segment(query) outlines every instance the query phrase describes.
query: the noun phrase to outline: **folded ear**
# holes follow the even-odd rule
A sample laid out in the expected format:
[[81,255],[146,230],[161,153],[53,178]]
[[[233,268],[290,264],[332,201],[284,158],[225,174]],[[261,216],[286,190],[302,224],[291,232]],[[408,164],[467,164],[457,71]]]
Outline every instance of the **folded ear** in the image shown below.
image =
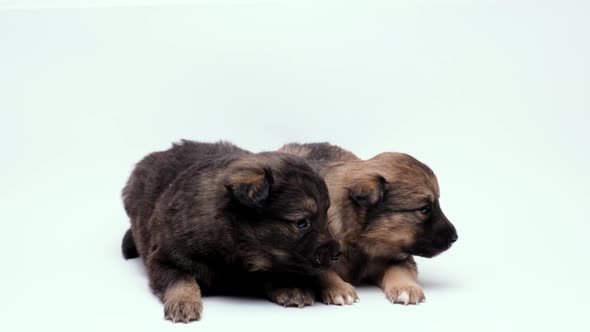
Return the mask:
[[385,178],[377,174],[368,174],[354,180],[348,188],[350,198],[358,205],[367,208],[375,206],[382,201],[386,182]]
[[271,170],[267,168],[262,168],[258,169],[251,169],[241,170],[229,177],[225,184],[226,188],[239,203],[250,208],[258,208],[262,207],[268,198],[273,179]]

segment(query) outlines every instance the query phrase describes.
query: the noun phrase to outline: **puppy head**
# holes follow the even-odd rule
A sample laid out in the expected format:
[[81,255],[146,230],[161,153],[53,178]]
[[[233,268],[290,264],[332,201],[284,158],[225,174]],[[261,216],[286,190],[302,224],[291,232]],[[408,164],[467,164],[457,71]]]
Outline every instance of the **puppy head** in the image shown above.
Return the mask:
[[426,257],[432,257],[448,249],[458,238],[454,227],[442,212],[439,202],[439,186],[435,175],[428,167],[409,155],[397,153],[383,153],[367,161],[360,163],[356,170],[350,173],[351,178],[346,181],[351,184],[347,187],[348,194],[360,222],[359,239],[369,254],[379,256],[399,256],[416,255]]
[[306,274],[314,274],[327,267],[341,255],[340,248],[327,226],[327,212],[330,203],[327,188],[324,181],[303,158],[276,152],[268,152],[248,156],[237,162],[231,167],[225,180],[225,184],[229,197],[228,209],[233,225],[234,234],[239,243],[238,254],[248,270],[257,271],[296,272]]

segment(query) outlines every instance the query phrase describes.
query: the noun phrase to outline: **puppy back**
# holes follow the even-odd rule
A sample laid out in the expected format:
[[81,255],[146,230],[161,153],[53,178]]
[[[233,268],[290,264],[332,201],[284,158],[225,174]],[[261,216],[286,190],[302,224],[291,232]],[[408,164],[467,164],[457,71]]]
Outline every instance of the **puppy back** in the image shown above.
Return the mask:
[[122,194],[125,209],[130,218],[139,218],[144,220],[151,216],[156,201],[172,181],[194,164],[223,156],[233,155],[238,156],[247,155],[251,153],[228,142],[204,143],[186,140],[182,140],[178,143],[174,143],[170,149],[149,154],[137,163],[124,188]]
[[344,162],[361,160],[351,152],[338,146],[325,142],[319,143],[290,143],[285,145],[277,151],[287,153],[294,155],[300,156],[312,161],[329,162]]

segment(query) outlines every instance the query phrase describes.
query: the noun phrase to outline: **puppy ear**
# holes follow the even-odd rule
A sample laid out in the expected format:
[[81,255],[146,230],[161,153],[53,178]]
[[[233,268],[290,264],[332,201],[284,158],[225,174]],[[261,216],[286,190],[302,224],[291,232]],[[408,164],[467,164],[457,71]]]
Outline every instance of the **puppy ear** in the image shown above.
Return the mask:
[[225,185],[226,188],[238,202],[243,205],[252,208],[259,208],[263,206],[268,198],[273,181],[272,171],[267,168],[263,168],[259,169],[250,169],[238,171],[237,173],[230,176]]
[[383,200],[384,191],[386,182],[385,178],[377,174],[373,174],[364,176],[353,181],[351,185],[348,188],[350,198],[359,206],[367,208],[375,206]]

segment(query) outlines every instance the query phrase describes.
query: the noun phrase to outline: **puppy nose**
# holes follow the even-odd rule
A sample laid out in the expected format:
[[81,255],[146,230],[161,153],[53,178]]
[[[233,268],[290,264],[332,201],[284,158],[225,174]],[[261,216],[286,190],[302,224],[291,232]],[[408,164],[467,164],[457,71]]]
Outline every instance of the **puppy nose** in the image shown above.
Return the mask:
[[326,266],[330,265],[332,261],[338,260],[342,254],[340,246],[337,241],[333,240],[323,244],[315,250],[315,255],[314,253],[315,260],[314,264],[317,265]]
[[458,235],[455,233],[454,233],[451,238],[452,239],[450,239],[452,243],[455,243],[458,239]]

